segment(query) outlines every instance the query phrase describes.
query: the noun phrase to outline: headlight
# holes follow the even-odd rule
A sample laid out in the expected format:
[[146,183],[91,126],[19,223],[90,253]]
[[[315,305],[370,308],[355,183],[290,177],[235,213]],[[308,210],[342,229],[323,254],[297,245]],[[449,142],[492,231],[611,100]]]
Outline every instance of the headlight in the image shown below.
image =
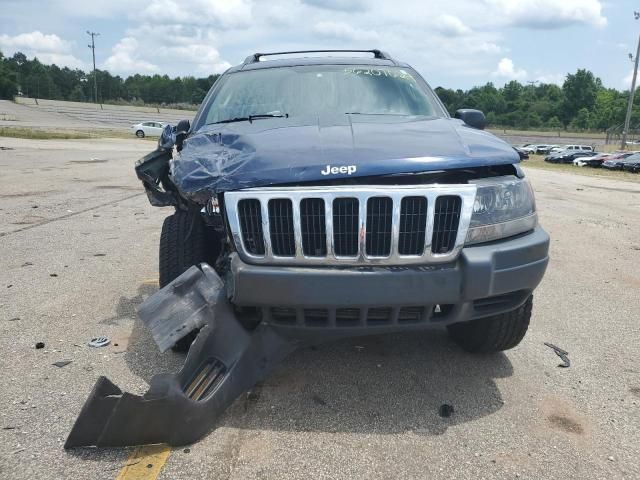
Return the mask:
[[512,176],[474,181],[477,191],[466,241],[466,245],[492,241],[511,236],[531,230],[537,225],[537,217],[533,192],[529,181]]

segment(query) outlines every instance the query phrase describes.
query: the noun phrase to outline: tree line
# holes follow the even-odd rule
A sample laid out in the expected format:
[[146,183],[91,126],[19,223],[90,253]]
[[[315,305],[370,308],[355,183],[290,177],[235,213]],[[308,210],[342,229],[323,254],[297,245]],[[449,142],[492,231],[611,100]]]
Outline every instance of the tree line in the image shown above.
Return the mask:
[[[630,92],[604,87],[601,80],[585,69],[578,69],[576,73],[567,75],[562,85],[535,82],[525,85],[515,80],[507,83],[501,88],[497,88],[491,83],[465,91],[448,89],[439,87],[435,90],[451,114],[460,108],[474,108],[484,111],[490,126],[523,129],[535,129],[554,130],[565,129],[575,131],[604,131],[612,127],[619,127],[624,121]],[[631,117],[631,125],[640,125],[640,112],[636,108]],[[634,99],[634,107],[640,104],[638,95]]]
[[[460,108],[476,108],[484,112],[490,126],[521,129],[558,129],[603,131],[611,127],[617,127],[624,122],[629,92],[604,87],[601,80],[585,69],[578,69],[576,73],[567,75],[562,86],[546,83],[522,84],[514,80],[499,88],[490,83],[464,91],[437,87],[435,90],[451,114]],[[77,69],[42,64],[37,58],[30,60],[20,52],[6,58],[0,53],[0,98],[12,99],[16,94],[37,98],[76,101],[94,101],[94,74]],[[219,75],[197,78],[191,76],[171,78],[166,75],[133,75],[124,79],[105,70],[97,70],[98,101],[102,103],[116,103],[147,104],[196,108]],[[632,118],[632,125],[640,125],[640,112],[636,108]],[[640,104],[640,96],[636,96],[634,106]]]
[[[35,98],[87,102],[94,102],[94,75],[92,71],[87,73],[80,69],[61,68],[56,65],[45,65],[36,58],[29,60],[24,54],[17,52],[11,57],[5,58],[0,51],[0,98],[11,99],[17,95],[22,95]],[[213,75],[203,78],[196,78],[191,76],[171,78],[166,75],[133,75],[126,78],[111,75],[107,70],[96,70],[99,103],[110,103],[125,102],[135,104],[171,105],[180,106],[194,106],[199,105],[219,75]]]

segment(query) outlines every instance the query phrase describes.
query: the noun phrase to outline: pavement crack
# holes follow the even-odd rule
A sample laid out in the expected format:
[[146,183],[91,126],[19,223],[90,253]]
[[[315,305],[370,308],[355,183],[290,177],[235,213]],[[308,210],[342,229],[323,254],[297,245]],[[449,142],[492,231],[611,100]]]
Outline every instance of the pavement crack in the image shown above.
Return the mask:
[[58,221],[67,219],[71,217],[108,206],[116,204],[120,202],[128,200],[132,198],[144,195],[144,192],[133,194],[108,202],[91,207],[65,214],[55,218],[49,219],[39,223],[27,225],[27,226],[14,230],[6,232],[0,232],[0,237],[3,237],[18,233]]

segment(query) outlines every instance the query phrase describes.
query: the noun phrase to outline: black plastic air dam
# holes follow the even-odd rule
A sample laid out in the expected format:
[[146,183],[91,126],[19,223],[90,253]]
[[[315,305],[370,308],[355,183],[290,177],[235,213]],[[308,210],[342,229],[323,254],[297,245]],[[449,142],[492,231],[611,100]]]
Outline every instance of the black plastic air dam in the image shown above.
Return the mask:
[[[164,443],[174,447],[194,443],[211,430],[220,416],[236,398],[266,376],[276,365],[299,346],[299,342],[282,336],[262,323],[253,331],[248,331],[239,323],[227,298],[223,283],[212,268],[206,264],[193,267],[145,301],[138,312],[142,320],[151,328],[153,336],[161,350],[166,347],[169,336],[174,341],[189,333],[191,327],[204,325],[192,346],[182,369],[176,375],[158,374],[151,379],[149,390],[142,396],[123,392],[105,377],[100,377],[83,407],[65,443],[65,448],[94,446],[99,447],[118,447]],[[157,328],[163,318],[170,319],[171,328]]]

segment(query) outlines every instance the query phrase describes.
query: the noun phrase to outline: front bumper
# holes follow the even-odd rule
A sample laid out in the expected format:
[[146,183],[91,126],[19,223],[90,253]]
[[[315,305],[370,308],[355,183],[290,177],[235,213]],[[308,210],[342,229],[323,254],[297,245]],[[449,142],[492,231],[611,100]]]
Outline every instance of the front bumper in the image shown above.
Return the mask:
[[[319,268],[252,265],[245,263],[237,255],[232,258],[230,271],[225,283],[231,302],[239,307],[256,307],[265,322],[287,328],[325,327],[346,330],[370,327],[378,330],[431,324],[447,324],[493,315],[518,308],[539,284],[548,264],[549,236],[540,226],[532,232],[508,239],[480,245],[465,247],[456,261],[449,264],[434,266]],[[413,316],[411,322],[402,317],[403,310],[410,307],[423,307],[422,314]],[[340,314],[347,310],[350,316],[341,322]],[[375,318],[369,321],[366,311],[375,311]],[[381,319],[380,310],[385,308],[388,315]]]

